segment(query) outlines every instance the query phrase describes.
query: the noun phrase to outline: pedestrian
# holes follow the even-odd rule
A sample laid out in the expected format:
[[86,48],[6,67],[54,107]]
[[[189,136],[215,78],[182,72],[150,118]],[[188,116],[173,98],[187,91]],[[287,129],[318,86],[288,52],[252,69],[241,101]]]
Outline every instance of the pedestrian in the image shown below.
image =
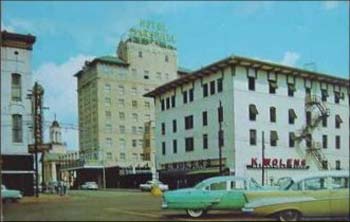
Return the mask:
[[63,194],[66,195],[67,191],[67,182],[63,181]]

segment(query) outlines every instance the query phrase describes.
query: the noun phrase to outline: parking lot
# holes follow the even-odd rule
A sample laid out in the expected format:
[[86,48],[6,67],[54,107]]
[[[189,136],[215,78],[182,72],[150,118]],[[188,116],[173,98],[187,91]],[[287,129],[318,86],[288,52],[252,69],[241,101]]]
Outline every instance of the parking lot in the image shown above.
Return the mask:
[[184,211],[163,210],[160,208],[161,204],[161,198],[152,196],[149,192],[141,192],[137,190],[122,190],[93,191],[69,191],[68,196],[60,196],[53,194],[41,194],[39,198],[31,197],[25,197],[18,203],[5,203],[3,211],[5,221],[98,221],[191,221],[247,221],[258,220],[263,221],[269,219],[259,218],[250,218],[243,215],[239,212],[219,212],[215,211],[209,212],[209,215],[199,219],[192,219],[187,216]]

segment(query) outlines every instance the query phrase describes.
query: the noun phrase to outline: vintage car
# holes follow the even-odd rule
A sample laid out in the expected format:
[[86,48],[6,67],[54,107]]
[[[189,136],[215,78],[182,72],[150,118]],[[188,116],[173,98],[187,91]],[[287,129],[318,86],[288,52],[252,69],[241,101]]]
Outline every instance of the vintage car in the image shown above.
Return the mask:
[[151,191],[153,187],[157,187],[162,191],[167,191],[169,188],[167,184],[163,184],[161,181],[157,180],[150,180],[148,181],[144,184],[140,184],[139,187],[141,191]]
[[7,202],[5,201],[10,201],[15,202],[21,199],[23,196],[21,192],[22,191],[16,190],[7,189],[5,186],[6,185],[1,185],[1,197],[2,201]]
[[275,191],[267,193],[250,191],[245,192],[248,203],[246,203],[242,211],[252,215],[267,217],[271,216],[275,217],[281,221],[297,221],[304,217],[349,217],[349,171],[323,171],[325,172],[313,173],[307,176],[292,177],[283,184],[280,191]]
[[87,181],[89,182],[86,182],[80,186],[81,189],[86,190],[98,190],[98,186],[96,182],[92,181]]
[[165,192],[163,196],[162,209],[179,209],[186,210],[187,214],[192,217],[199,217],[206,213],[209,210],[223,210],[227,209],[232,210],[240,210],[246,202],[245,200],[244,191],[251,190],[261,190],[263,189],[257,182],[250,178],[231,176],[221,176],[217,177],[214,177],[204,180],[192,188],[181,189]]

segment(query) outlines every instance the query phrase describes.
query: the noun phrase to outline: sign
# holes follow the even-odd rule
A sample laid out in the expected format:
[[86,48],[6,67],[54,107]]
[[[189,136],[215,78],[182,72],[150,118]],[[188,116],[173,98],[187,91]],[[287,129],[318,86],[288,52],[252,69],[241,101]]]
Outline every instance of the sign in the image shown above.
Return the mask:
[[139,27],[134,27],[129,30],[128,35],[129,39],[131,39],[131,41],[144,44],[155,43],[158,45],[163,47],[174,48],[175,40],[174,36],[167,33],[167,31],[164,24],[157,22],[148,21],[144,20],[140,20]]
[[[310,167],[306,165],[306,160],[304,159],[294,159],[290,158],[286,159],[278,158],[264,158],[263,163],[264,168],[283,169],[307,169]],[[251,158],[251,162],[250,165],[247,165],[247,168],[261,169],[262,168],[262,164],[260,159],[256,158]]]
[[[51,149],[51,144],[38,144],[37,147],[38,150],[36,151],[41,152],[45,152]],[[28,152],[31,153],[35,153],[35,148],[34,144],[29,144],[28,147]]]

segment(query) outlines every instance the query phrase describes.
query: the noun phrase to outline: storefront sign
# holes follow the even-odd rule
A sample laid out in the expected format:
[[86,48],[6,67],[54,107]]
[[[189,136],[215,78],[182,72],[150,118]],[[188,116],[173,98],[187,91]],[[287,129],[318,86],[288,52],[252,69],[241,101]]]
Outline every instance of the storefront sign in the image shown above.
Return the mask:
[[[286,159],[278,158],[264,158],[263,163],[264,168],[269,168],[286,169],[284,168],[291,169],[307,169],[310,167],[306,165],[306,160],[304,159],[294,159],[290,158]],[[261,159],[255,158],[251,158],[251,162],[250,165],[247,165],[247,168],[262,168],[262,166]]]

